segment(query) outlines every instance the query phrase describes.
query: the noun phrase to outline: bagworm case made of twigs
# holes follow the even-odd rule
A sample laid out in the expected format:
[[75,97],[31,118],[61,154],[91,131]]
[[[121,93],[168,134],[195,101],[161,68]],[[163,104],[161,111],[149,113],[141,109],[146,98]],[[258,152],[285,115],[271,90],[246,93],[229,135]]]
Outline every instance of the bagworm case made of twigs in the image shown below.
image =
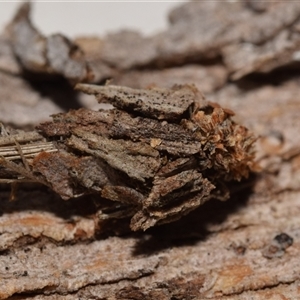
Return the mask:
[[99,102],[108,102],[113,105],[114,109],[94,111],[84,108],[54,115],[53,120],[39,125],[36,132],[6,132],[3,127],[0,139],[0,174],[3,182],[13,182],[26,180],[40,182],[50,187],[64,199],[86,194],[96,194],[101,198],[122,204],[118,216],[132,215],[131,228],[135,230],[144,230],[157,224],[173,221],[193,210],[211,198],[225,200],[230,196],[225,182],[246,177],[254,166],[253,135],[244,127],[235,123],[232,119],[233,112],[206,101],[201,93],[192,85],[175,86],[171,89],[154,88],[145,90],[140,90],[110,85],[102,86],[78,84],[76,89],[89,94],[94,94]]

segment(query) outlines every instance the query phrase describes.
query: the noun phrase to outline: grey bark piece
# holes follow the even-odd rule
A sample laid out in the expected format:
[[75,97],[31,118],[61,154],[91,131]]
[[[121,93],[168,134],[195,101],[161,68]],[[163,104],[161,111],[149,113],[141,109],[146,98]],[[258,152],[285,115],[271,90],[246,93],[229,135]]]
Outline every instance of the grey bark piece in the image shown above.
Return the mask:
[[[55,34],[57,35],[52,35],[47,38],[46,50],[48,62],[55,73],[60,74],[71,80],[80,81],[84,80],[87,75],[87,67],[85,63],[83,58],[80,58],[80,53],[76,54],[76,48],[74,44],[72,49],[72,43],[65,37],[59,34]],[[72,55],[72,58],[69,57]]]
[[[163,65],[178,65],[190,61],[199,61],[220,56],[224,47],[232,44],[247,43],[255,45],[259,45],[271,40],[281,31],[292,26],[299,19],[300,11],[299,3],[291,1],[278,1],[260,11],[254,10],[242,1],[235,2],[223,1],[222,3],[206,2],[199,2],[187,3],[180,6],[172,11],[169,16],[170,24],[167,30],[150,38],[144,38],[136,33],[132,32],[118,33],[106,36],[102,41],[98,49],[98,59],[94,55],[94,60],[104,60],[108,65],[123,69],[129,69],[142,66],[148,66],[152,64]],[[135,46],[133,51],[131,40],[134,39]],[[123,47],[119,47],[121,42]],[[131,53],[135,51],[136,55]]]
[[62,75],[72,82],[77,82],[82,81],[89,77],[89,71],[83,54],[79,48],[64,36],[57,34],[47,37],[43,36],[32,24],[30,18],[30,5],[28,1],[22,5],[14,18],[7,28],[12,49],[23,68],[27,71],[40,74],[48,75]]
[[29,18],[30,8],[29,3],[25,3],[20,9],[17,13],[11,25],[9,26],[9,30],[12,36],[13,50],[15,54],[19,59],[22,65],[26,68],[30,70],[34,70],[38,71],[43,70],[46,66],[47,60],[44,54],[46,52],[45,43],[45,38],[39,33],[37,29],[33,27]]
[[300,37],[299,30],[297,30],[297,26],[299,27],[300,23],[298,22],[295,26],[285,30],[283,30],[271,40],[261,45],[257,45],[249,43],[243,43],[235,44],[225,47],[223,51],[224,56],[224,60],[230,72],[232,72],[231,78],[234,80],[238,80],[244,76],[253,72],[261,72],[266,73],[280,67],[291,67],[295,64],[296,68],[299,61],[299,53]]
[[[137,67],[145,65],[150,65],[157,57],[157,53],[156,44],[152,37],[147,38],[138,32],[132,31],[128,31],[124,30],[113,34],[109,34],[104,37],[102,47],[98,51],[98,57],[109,66],[115,68],[123,70],[130,69],[133,67]],[[129,52],[131,55],[129,56]]]
[[[300,13],[300,6],[298,2],[292,1],[275,1],[261,9],[252,9],[256,5],[248,1],[240,1],[236,2],[225,1],[221,3],[207,2],[196,2],[183,4],[169,14],[170,24],[167,30],[150,38],[145,38],[133,32],[118,33],[104,37],[97,45],[96,39],[79,40],[80,46],[87,49],[86,54],[87,58],[91,57],[90,62],[103,62],[116,69],[123,70],[145,67],[153,67],[176,66],[192,62],[203,62],[209,59],[223,58],[230,72],[233,72],[232,78],[236,80],[254,71],[261,72],[268,72],[276,68],[295,64],[296,53],[298,48],[298,30],[295,24],[299,21]],[[135,39],[135,46],[133,51],[138,54],[132,54],[131,39]],[[84,46],[86,43],[95,45],[93,47]],[[120,42],[127,46],[120,47]],[[134,81],[129,85],[134,87]],[[131,80],[122,79],[126,82]],[[286,32],[285,37],[281,36]]]
[[207,95],[222,87],[226,83],[228,75],[226,68],[222,65],[204,66],[193,64],[189,65],[185,65],[180,67],[167,68],[162,70],[146,70],[138,71],[140,70],[129,71],[115,77],[114,78],[112,83],[116,85],[122,85],[134,88],[141,88],[154,87],[171,88],[177,84],[193,84],[206,95]]
[[[296,24],[299,20],[300,12],[299,3],[292,1],[279,1],[266,6],[262,9],[252,9],[256,5],[249,1],[239,1],[234,3],[225,1],[221,3],[195,2],[182,5],[170,13],[170,25],[166,31],[150,37],[143,37],[140,33],[127,31],[108,35],[103,38],[79,38],[75,40],[79,47],[61,35],[54,35],[47,38],[43,36],[33,27],[29,18],[29,6],[25,4],[8,28],[10,28],[11,48],[19,58],[25,68],[30,71],[48,74],[61,74],[73,82],[85,81],[96,82],[118,76],[125,71],[143,67],[160,68],[164,66],[176,66],[192,62],[203,62],[208,59],[214,59],[223,57],[235,80],[254,71],[265,72],[284,65],[295,64],[296,55],[298,44]],[[279,38],[285,30],[288,34],[287,38]],[[60,49],[60,55],[52,57]],[[254,49],[254,53],[248,51],[249,48]],[[238,51],[238,59],[233,55]],[[289,34],[296,36],[290,39]],[[7,53],[7,57],[11,59],[11,55]],[[242,57],[250,57],[244,61]],[[252,65],[249,69],[249,59]],[[291,54],[290,46],[294,49]],[[12,62],[11,69],[15,69]],[[278,63],[274,62],[280,58]]]
[[[38,90],[33,89],[25,79],[2,72],[0,74],[0,98],[4,100],[0,102],[0,118],[1,122],[19,127],[31,127],[39,122],[49,120],[49,114],[57,113],[62,110],[52,99],[51,94],[45,95],[41,95]],[[60,99],[64,98],[63,93],[66,91],[62,90],[59,97]],[[13,94],[12,91],[16,91]]]
[[103,102],[108,101],[114,106],[121,109],[130,110],[143,115],[167,120],[180,118],[190,108],[192,108],[192,104],[195,103],[196,98],[200,106],[204,99],[198,91],[191,86],[175,87],[171,89],[154,88],[148,91],[110,85],[111,86],[96,86],[85,84],[78,84],[76,88],[88,94],[95,94],[99,102]]
[[3,71],[13,74],[20,74],[21,72],[21,67],[18,62],[13,52],[13,51],[8,35],[7,37],[4,33],[0,35],[0,69]]

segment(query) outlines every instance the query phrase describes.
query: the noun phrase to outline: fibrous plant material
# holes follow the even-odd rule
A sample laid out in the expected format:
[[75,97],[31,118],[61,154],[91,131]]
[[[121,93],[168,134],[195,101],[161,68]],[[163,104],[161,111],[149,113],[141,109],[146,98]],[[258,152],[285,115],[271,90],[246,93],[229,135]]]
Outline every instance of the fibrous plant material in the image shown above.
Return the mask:
[[[244,127],[235,123],[231,118],[234,112],[222,108],[218,105],[206,101],[200,92],[193,86],[176,86],[171,89],[160,89],[138,90],[117,86],[100,86],[80,84],[76,88],[86,93],[96,95],[99,102],[110,102],[115,109],[94,111],[86,109],[81,109],[55,115],[52,122],[43,123],[37,127],[40,134],[45,138],[38,154],[31,158],[33,153],[28,150],[40,145],[23,143],[21,138],[15,137],[15,150],[4,149],[6,156],[2,155],[1,164],[8,181],[29,179],[44,183],[49,186],[64,199],[90,193],[97,194],[101,197],[118,203],[119,211],[113,214],[119,216],[132,215],[131,228],[135,230],[146,229],[157,224],[173,221],[193,210],[211,198],[225,200],[230,196],[225,182],[246,178],[254,165],[254,155],[252,145],[255,139],[251,133]],[[0,141],[8,137],[1,137]],[[26,155],[30,155],[29,162]]]

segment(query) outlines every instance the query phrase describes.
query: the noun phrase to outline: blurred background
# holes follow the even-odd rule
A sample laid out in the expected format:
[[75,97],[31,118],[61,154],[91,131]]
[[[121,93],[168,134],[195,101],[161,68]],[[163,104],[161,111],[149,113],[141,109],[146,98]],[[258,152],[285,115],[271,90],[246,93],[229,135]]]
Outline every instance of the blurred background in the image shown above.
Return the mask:
[[[137,2],[119,1],[87,1],[83,2],[73,1],[32,1],[33,6],[32,17],[33,22],[44,35],[60,32],[71,38],[75,36],[84,35],[104,35],[105,33],[117,31],[120,29],[132,29],[137,30],[146,35],[150,35],[163,30],[167,27],[168,20],[167,19],[168,12],[174,7],[185,1],[167,1],[145,2],[141,1]],[[10,21],[22,1],[10,1],[8,2],[0,2],[0,30]]]

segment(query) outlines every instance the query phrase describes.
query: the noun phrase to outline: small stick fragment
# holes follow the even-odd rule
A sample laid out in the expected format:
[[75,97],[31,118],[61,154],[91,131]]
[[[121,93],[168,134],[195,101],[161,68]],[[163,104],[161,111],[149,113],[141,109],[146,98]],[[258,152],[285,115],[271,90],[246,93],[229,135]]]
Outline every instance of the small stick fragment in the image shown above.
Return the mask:
[[30,168],[28,163],[25,157],[21,147],[19,143],[16,140],[15,143],[17,151],[21,158],[23,164],[26,170],[26,171],[30,171]]
[[[18,150],[15,150],[13,146],[4,147],[0,147],[0,156],[1,156],[9,160],[16,160],[21,158],[20,152],[21,153],[22,153],[23,160],[25,158],[32,158],[38,154],[43,151],[48,152],[53,152],[57,151],[57,150],[51,142],[44,142],[42,143],[38,143],[23,145],[18,144]],[[18,143],[17,140],[16,143]]]
[[30,165],[29,160],[33,158],[38,154],[44,151],[47,152],[56,152],[57,150],[55,146],[52,142],[46,142],[44,137],[36,132],[10,131],[2,126],[1,130],[0,141],[0,183],[13,183],[12,193],[15,189],[15,184],[19,182],[39,182],[44,184],[48,184],[41,178],[37,178],[32,172]]

